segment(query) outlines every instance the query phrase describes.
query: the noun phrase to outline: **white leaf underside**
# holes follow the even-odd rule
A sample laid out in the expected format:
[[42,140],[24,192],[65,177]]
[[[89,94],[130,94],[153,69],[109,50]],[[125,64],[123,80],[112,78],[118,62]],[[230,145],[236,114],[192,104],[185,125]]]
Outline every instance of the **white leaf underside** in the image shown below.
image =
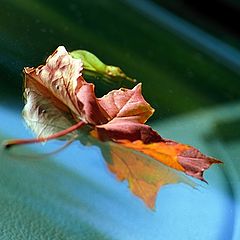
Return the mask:
[[[23,117],[28,127],[31,128],[34,133],[39,137],[47,137],[72,126],[73,124],[68,118],[66,114],[62,111],[53,105],[51,100],[40,95],[36,92],[28,88],[24,90],[25,92],[26,103],[23,110]],[[65,138],[73,137],[78,132],[73,132],[68,134]]]

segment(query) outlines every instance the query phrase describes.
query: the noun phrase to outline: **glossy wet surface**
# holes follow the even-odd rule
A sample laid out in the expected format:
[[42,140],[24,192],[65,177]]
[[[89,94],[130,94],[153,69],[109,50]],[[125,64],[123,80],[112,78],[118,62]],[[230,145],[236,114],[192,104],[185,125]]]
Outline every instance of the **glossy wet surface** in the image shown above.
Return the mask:
[[[176,231],[179,235],[178,239],[232,239],[233,235],[237,236],[238,203],[239,195],[237,187],[239,182],[236,172],[239,168],[235,155],[230,159],[224,159],[224,166],[215,166],[204,175],[210,184],[199,183],[197,190],[183,184],[164,186],[158,195],[155,211],[149,210],[141,200],[131,194],[126,183],[121,183],[108,171],[99,149],[95,147],[85,147],[76,142],[73,145],[56,156],[43,160],[24,158],[12,159],[9,154],[3,153],[1,157],[1,191],[1,224],[5,238],[10,237],[25,238],[29,233],[44,239],[48,237],[62,239],[176,239]],[[217,148],[218,144],[222,144],[220,140],[216,138],[209,141],[209,135],[216,121],[221,121],[226,114],[230,112],[229,107],[200,112],[180,118],[176,118],[154,125],[162,134],[183,142],[190,142],[203,151],[211,155],[223,155]],[[12,119],[12,125],[18,129],[15,133],[19,136],[26,136],[26,132],[18,115],[2,108],[0,117],[6,121],[1,127],[1,133],[7,133],[8,119]],[[38,151],[42,152],[56,147],[60,144],[56,142],[38,147]],[[33,154],[33,150],[25,150],[25,154]],[[240,104],[230,107],[233,111],[238,108]],[[223,151],[228,152],[228,148],[225,145]],[[22,151],[14,151],[16,155]],[[235,172],[230,171],[233,166]]]
[[[195,146],[204,153],[221,159],[225,164],[212,167],[205,176],[209,184],[201,183],[197,190],[181,184],[165,186],[159,192],[155,211],[148,210],[143,202],[131,194],[126,182],[121,183],[108,171],[99,149],[95,147],[85,147],[76,142],[59,154],[43,160],[21,157],[21,154],[38,154],[58,148],[63,143],[55,141],[49,144],[15,149],[11,155],[1,150],[0,157],[0,223],[1,239],[128,239],[159,239],[236,240],[240,239],[239,205],[240,139],[239,70],[232,66],[239,52],[224,44],[224,56],[221,57],[222,48],[201,32],[197,31],[198,42],[192,38],[192,28],[185,24],[174,25],[175,18],[158,8],[150,12],[148,7],[141,9],[132,1],[61,1],[20,1],[3,0],[0,12],[0,49],[1,53],[0,60],[0,139],[30,137],[34,136],[24,126],[21,116],[22,103],[22,79],[21,72],[24,66],[36,66],[44,62],[45,58],[59,45],[65,45],[69,51],[77,49],[86,49],[93,52],[105,62],[119,66],[129,75],[143,83],[143,94],[156,110],[151,124],[164,137]],[[113,87],[96,82],[99,97]],[[215,47],[213,52],[207,49],[208,44]]]

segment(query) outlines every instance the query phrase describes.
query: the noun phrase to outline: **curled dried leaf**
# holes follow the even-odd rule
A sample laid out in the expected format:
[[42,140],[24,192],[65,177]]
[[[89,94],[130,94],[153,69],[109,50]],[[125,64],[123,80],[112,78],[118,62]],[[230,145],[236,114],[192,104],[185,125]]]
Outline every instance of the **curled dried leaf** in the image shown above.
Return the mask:
[[86,51],[75,51],[69,54],[64,47],[60,46],[46,61],[46,64],[35,68],[25,68],[25,90],[24,95],[26,102],[23,112],[23,116],[27,124],[37,135],[39,139],[31,140],[18,140],[6,143],[7,147],[19,144],[37,142],[52,139],[56,137],[69,137],[69,134],[83,134],[80,138],[85,138],[92,143],[100,146],[109,168],[116,175],[119,180],[127,180],[133,193],[143,199],[147,206],[154,207],[157,192],[162,185],[172,183],[183,182],[195,186],[183,173],[204,181],[203,172],[213,164],[221,161],[207,156],[191,146],[164,139],[155,131],[145,123],[152,114],[154,110],[142,96],[141,84],[136,85],[133,89],[122,88],[118,90],[113,90],[101,98],[96,97],[94,84],[86,82],[82,76],[82,70],[95,76],[100,75],[109,79],[127,78],[119,68],[105,65],[94,55]]

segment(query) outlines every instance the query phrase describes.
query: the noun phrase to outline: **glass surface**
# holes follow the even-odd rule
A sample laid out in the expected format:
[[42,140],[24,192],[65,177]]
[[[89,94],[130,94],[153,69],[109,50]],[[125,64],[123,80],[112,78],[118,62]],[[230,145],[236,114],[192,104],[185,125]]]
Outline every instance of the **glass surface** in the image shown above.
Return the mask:
[[[197,190],[181,184],[164,186],[160,191],[157,198],[156,208],[153,212],[147,208],[144,203],[130,192],[126,182],[118,182],[108,170],[98,147],[86,147],[77,142],[58,154],[42,160],[20,157],[21,154],[38,154],[58,148],[63,143],[56,141],[43,145],[16,149],[12,154],[0,151],[0,223],[1,239],[145,239],[187,239],[211,240],[240,239],[239,206],[239,175],[240,167],[239,162],[240,144],[239,129],[240,110],[239,94],[240,84],[239,73],[224,59],[189,38],[178,28],[170,28],[169,22],[160,21],[152,12],[156,11],[160,16],[163,12],[154,4],[155,10],[147,12],[148,7],[141,9],[132,1],[51,1],[3,0],[0,12],[0,52],[0,74],[1,78],[0,99],[0,139],[33,137],[30,131],[25,128],[21,116],[22,102],[22,79],[21,72],[24,66],[36,66],[44,62],[46,57],[59,45],[64,45],[68,50],[85,49],[94,53],[105,62],[119,66],[129,75],[143,83],[143,94],[156,110],[150,124],[164,137],[195,146],[203,152],[224,161],[224,165],[214,166],[206,172],[205,176],[209,184],[201,183]],[[99,96],[104,94],[111,88],[98,83],[97,87]],[[174,20],[170,13],[168,21]],[[147,4],[151,1],[139,1]],[[234,53],[239,54],[234,48]],[[225,49],[233,49],[229,46]]]

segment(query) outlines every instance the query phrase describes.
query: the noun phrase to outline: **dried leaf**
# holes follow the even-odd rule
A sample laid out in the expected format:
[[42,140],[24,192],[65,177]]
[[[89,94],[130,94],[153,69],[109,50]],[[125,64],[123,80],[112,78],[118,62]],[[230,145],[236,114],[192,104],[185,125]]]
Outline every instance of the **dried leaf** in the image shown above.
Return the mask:
[[[37,91],[33,91],[33,89],[27,88],[24,94],[26,101],[23,111],[23,117],[25,121],[29,128],[31,128],[38,138],[45,138],[67,128],[71,127],[73,125],[73,121],[69,118],[69,114],[56,107],[51,99],[41,96]],[[70,136],[71,135],[65,136],[65,139]],[[76,134],[75,132],[70,134]]]
[[37,82],[45,87],[57,98],[64,104],[73,112],[78,115],[81,111],[82,106],[80,105],[78,100],[76,94],[78,90],[85,82],[82,77],[82,73],[83,65],[81,59],[73,59],[68,53],[64,47],[60,46],[53,54],[49,56],[44,66],[42,65],[36,68],[28,68],[28,67],[24,69],[25,77],[25,87],[28,87],[29,82]]
[[122,88],[118,90],[114,90],[110,92],[106,95],[101,98],[97,99],[102,108],[107,112],[111,119],[109,120],[111,120],[115,118],[127,118],[132,122],[145,123],[152,114],[153,114],[154,110],[145,100],[142,95],[141,90],[141,84],[137,84],[133,89],[128,89]]
[[119,180],[127,180],[133,193],[142,198],[149,207],[153,208],[157,192],[162,185],[172,183],[183,182],[194,186],[193,182],[180,174],[184,173],[204,181],[203,174],[213,163],[220,163],[219,160],[206,156],[196,149],[187,145],[164,139],[155,131],[145,123],[155,110],[143,99],[140,83],[132,89],[125,89],[113,90],[101,98],[96,98],[94,85],[85,81],[82,76],[82,71],[92,71],[93,75],[101,74],[110,77],[123,77],[122,72],[117,68],[105,65],[93,55],[85,51],[76,51],[69,54],[64,47],[59,47],[47,60],[46,64],[35,68],[25,68],[25,94],[26,104],[23,111],[23,116],[28,125],[37,135],[40,139],[30,140],[19,140],[8,142],[7,147],[18,144],[38,142],[71,134],[82,134],[80,139],[85,138],[84,142],[89,142],[100,146],[109,168],[115,174]]
[[102,140],[118,140],[127,139],[133,141],[137,140],[141,140],[145,143],[160,141],[161,137],[147,125],[144,124],[151,115],[153,114],[154,110],[145,100],[142,95],[141,90],[141,84],[139,84],[130,90],[126,89],[114,90],[109,93],[98,100],[98,102],[105,111],[109,116],[108,122],[104,124],[100,125],[96,125],[95,130],[93,130],[92,134]]

